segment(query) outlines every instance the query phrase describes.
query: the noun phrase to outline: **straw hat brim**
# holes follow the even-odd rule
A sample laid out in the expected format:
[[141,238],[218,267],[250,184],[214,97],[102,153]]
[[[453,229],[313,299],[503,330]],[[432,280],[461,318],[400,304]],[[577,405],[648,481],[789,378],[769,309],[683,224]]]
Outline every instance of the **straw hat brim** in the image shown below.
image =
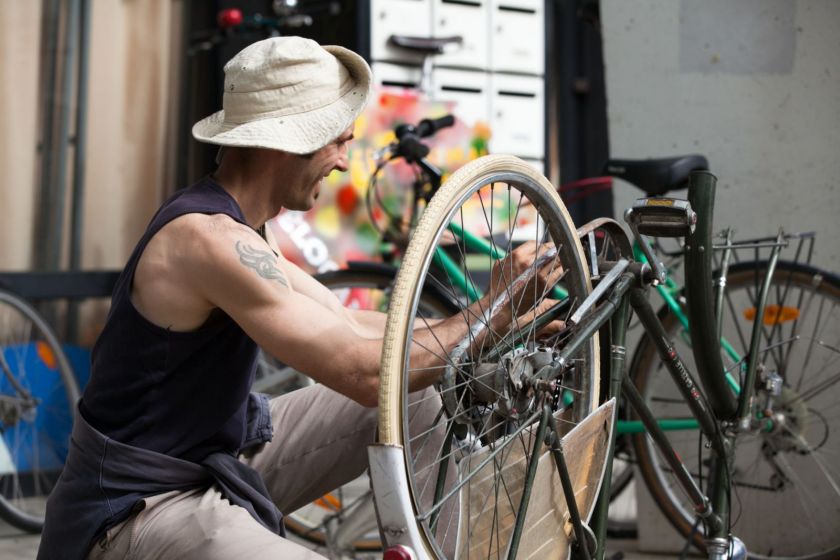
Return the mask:
[[322,47],[342,62],[356,82],[355,86],[334,102],[319,108],[285,116],[259,119],[240,124],[225,122],[224,110],[219,111],[197,122],[191,130],[195,139],[204,142],[224,146],[251,147],[274,149],[296,154],[306,154],[314,152],[325,146],[349,128],[364,108],[370,91],[371,71],[364,59],[354,52],[339,46]]

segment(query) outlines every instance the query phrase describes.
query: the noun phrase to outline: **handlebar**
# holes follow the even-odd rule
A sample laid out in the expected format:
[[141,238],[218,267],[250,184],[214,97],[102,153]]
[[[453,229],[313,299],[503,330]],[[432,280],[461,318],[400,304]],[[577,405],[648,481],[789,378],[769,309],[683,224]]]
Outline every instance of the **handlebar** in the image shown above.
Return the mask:
[[430,149],[420,140],[433,135],[440,130],[452,126],[455,122],[454,115],[446,115],[436,119],[423,119],[418,125],[404,124],[398,125],[394,130],[397,140],[391,150],[395,157],[403,157],[408,163],[418,163],[429,154]]
[[[417,212],[417,203],[422,200],[428,202],[441,184],[442,172],[426,159],[431,149],[423,143],[422,139],[432,136],[440,130],[454,125],[455,119],[453,114],[434,119],[424,119],[417,124],[401,124],[394,128],[396,140],[375,153],[376,167],[370,177],[365,199],[372,224],[384,238],[400,243],[404,242],[405,224],[413,225]],[[413,197],[409,216],[406,220],[402,215],[391,213],[381,199],[377,186],[380,173],[387,164],[398,158],[403,158],[406,162],[415,166],[417,170],[417,177],[413,185]],[[375,202],[388,218],[388,225],[380,228],[374,211]]]
[[421,138],[431,136],[441,129],[453,126],[455,122],[454,116],[450,114],[436,119],[424,119],[416,126],[417,133]]

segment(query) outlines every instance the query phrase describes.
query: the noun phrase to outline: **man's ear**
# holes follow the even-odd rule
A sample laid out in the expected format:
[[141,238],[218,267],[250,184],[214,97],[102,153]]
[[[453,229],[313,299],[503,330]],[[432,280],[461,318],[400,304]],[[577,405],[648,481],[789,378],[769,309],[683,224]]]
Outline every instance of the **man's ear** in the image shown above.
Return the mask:
[[220,165],[223,157],[224,156],[225,148],[224,146],[220,146],[215,157],[215,162],[217,166]]

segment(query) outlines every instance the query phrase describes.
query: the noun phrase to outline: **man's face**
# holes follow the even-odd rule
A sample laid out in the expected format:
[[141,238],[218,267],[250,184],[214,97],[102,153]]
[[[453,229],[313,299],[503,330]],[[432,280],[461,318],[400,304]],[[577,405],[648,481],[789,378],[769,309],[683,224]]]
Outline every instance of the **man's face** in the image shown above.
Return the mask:
[[287,199],[282,206],[294,210],[308,210],[312,208],[320,192],[323,179],[335,170],[343,172],[348,170],[348,145],[353,139],[354,128],[352,125],[329,144],[312,154],[297,156],[297,168]]

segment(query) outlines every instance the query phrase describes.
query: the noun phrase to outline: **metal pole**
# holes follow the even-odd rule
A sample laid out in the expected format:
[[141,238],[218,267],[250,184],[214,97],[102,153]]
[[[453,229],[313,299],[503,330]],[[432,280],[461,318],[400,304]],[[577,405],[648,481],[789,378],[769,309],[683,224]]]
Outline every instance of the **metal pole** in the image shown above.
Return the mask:
[[574,490],[568,470],[559,436],[559,432],[554,418],[547,406],[548,418],[552,438],[550,448],[561,482],[570,518],[574,527],[575,549],[571,558],[585,560],[591,560],[592,556],[588,545],[576,499]]
[[737,404],[732,389],[722,381],[723,366],[720,349],[720,339],[717,335],[717,322],[714,315],[716,303],[712,286],[712,227],[716,182],[715,176],[707,171],[694,171],[689,176],[688,200],[698,217],[695,229],[686,239],[685,269],[686,273],[685,283],[692,349],[698,373],[716,417],[724,420],[733,418],[737,410]]
[[47,263],[50,269],[55,270],[60,269],[63,240],[66,188],[67,165],[69,142],[71,93],[74,75],[75,52],[78,35],[80,5],[78,0],[71,0],[68,9],[67,22],[64,40],[64,57],[62,73],[62,84],[59,107],[58,160],[57,170],[51,190],[53,194],[51,218],[51,226],[49,230]]
[[[71,228],[69,266],[70,270],[79,270],[81,266],[84,227],[85,173],[88,82],[90,26],[91,7],[90,0],[81,0],[79,38],[79,58],[77,79],[75,144],[73,164],[71,215]],[[67,339],[74,343],[78,343],[78,302],[72,301],[68,305],[67,322]]]
[[516,556],[522,533],[535,477],[541,449],[545,438],[546,429],[551,417],[551,410],[548,405],[544,405],[542,411],[541,419],[537,429],[537,433],[533,445],[531,459],[528,465],[519,507],[507,557],[509,560],[513,560]]
[[45,50],[42,54],[45,64],[41,91],[43,118],[40,148],[41,156],[41,166],[38,208],[33,233],[34,237],[32,261],[35,269],[42,270],[49,268],[46,252],[42,251],[42,243],[49,238],[52,175],[53,129],[55,106],[54,101],[56,76],[57,42],[59,33],[60,13],[58,0],[43,0],[44,20]]
[[[754,318],[748,357],[747,368],[743,384],[744,390],[739,397],[736,417],[741,425],[749,425],[751,411],[750,407],[757,375],[757,365],[760,360],[759,347],[764,330],[763,322],[767,298],[771,285],[781,246],[777,245],[772,251],[756,303],[756,314]],[[779,242],[783,239],[780,231]]]
[[693,415],[698,421],[701,430],[721,455],[726,455],[725,445],[714,418],[704,396],[698,389],[697,383],[685,366],[681,358],[671,344],[664,328],[653,311],[644,292],[640,289],[635,289],[630,292],[629,301],[655,346],[663,365],[665,366]]
[[71,232],[70,255],[70,270],[77,270],[81,267],[82,240],[84,228],[85,171],[88,85],[89,51],[91,6],[89,0],[82,0],[80,8],[81,12],[79,35],[79,58],[77,82],[75,146],[73,164]]
[[652,439],[657,446],[664,460],[668,463],[678,483],[692,503],[697,514],[704,519],[712,532],[718,531],[723,523],[713,510],[709,500],[703,493],[671,445],[664,433],[657,425],[656,419],[648,408],[632,381],[625,375],[622,381],[622,392],[647,429],[648,436]]

